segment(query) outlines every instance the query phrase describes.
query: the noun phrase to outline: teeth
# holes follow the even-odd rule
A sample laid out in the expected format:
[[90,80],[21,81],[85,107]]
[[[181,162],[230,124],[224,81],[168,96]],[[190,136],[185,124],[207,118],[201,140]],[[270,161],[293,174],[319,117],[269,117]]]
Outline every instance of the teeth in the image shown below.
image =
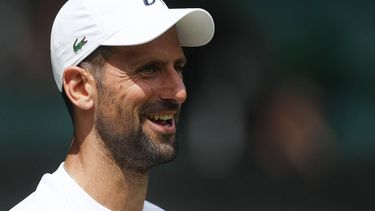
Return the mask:
[[160,118],[161,119],[165,121],[173,118],[173,115],[161,115]]
[[150,116],[151,119],[158,120],[162,120],[164,121],[169,120],[173,118],[173,115],[169,115],[167,114],[165,115],[154,115]]

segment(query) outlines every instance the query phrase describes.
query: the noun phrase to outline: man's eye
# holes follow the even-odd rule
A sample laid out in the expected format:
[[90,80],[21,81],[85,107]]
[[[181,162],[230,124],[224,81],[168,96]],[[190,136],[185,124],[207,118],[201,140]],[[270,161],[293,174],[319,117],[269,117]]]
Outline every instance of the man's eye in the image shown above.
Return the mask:
[[160,72],[160,68],[159,68],[155,65],[149,65],[145,66],[139,69],[138,73],[140,74],[149,75],[155,74],[159,72]]
[[175,68],[176,72],[181,73],[183,73],[184,69],[184,65],[182,64],[180,65],[175,65]]

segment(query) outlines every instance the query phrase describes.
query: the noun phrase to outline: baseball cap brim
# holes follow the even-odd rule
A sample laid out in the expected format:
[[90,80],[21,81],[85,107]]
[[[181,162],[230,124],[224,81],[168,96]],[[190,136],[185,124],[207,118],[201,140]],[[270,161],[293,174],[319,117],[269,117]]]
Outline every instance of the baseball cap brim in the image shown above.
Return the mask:
[[189,9],[169,9],[161,13],[154,14],[156,18],[147,20],[143,19],[139,20],[133,20],[138,22],[131,27],[126,27],[115,33],[103,42],[100,44],[106,46],[127,46],[144,44],[157,38],[173,26],[176,26],[177,33],[182,47],[193,47],[205,45],[211,40],[214,34],[214,23],[210,14],[204,10],[199,8]]

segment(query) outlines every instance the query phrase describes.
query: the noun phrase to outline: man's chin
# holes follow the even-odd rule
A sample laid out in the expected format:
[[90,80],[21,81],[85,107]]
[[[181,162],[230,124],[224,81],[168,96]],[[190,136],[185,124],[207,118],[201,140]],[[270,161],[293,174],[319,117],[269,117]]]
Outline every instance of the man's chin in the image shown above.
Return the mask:
[[172,160],[176,157],[178,148],[177,143],[175,138],[175,134],[164,134],[156,136],[152,139],[149,139],[149,140],[153,146],[154,150],[154,156],[159,158],[156,160],[159,160],[161,164],[162,163],[168,162]]
[[169,151],[167,151],[169,152],[165,151],[164,152],[159,154],[159,156],[157,160],[157,163],[156,161],[153,165],[149,166],[152,167],[167,163],[168,163],[174,160],[177,156],[177,150],[175,149]]

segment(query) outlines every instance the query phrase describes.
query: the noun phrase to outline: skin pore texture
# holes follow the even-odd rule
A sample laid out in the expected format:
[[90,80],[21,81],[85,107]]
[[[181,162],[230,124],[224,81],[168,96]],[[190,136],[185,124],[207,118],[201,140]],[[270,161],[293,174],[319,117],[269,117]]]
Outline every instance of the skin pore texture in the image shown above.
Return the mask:
[[116,47],[104,66],[101,84],[99,85],[89,71],[76,66],[67,68],[64,73],[63,84],[66,95],[74,106],[74,136],[64,167],[74,180],[93,198],[108,209],[117,210],[142,211],[147,189],[148,172],[151,167],[167,162],[175,157],[177,150],[177,144],[175,140],[176,126],[181,105],[185,100],[187,96],[181,72],[186,60],[180,45],[175,28],[169,30],[151,42],[136,46]]

